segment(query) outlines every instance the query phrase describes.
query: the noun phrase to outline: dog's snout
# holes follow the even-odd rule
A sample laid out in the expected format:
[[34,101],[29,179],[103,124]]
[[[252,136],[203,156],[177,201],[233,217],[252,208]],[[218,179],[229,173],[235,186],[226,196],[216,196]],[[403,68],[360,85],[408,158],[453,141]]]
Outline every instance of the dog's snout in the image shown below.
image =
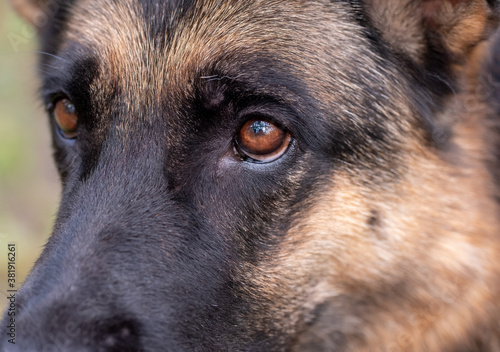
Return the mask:
[[43,298],[35,304],[28,302],[18,313],[16,317],[17,334],[15,344],[7,343],[0,350],[8,352],[119,352],[128,352],[141,351],[141,328],[139,317],[128,311],[116,296],[110,296],[104,299],[102,295],[92,295],[91,299],[83,297],[89,293],[83,284],[79,289],[73,291],[67,287],[60,287],[56,289],[57,293],[51,292],[57,299]]
[[50,309],[58,309],[54,307],[40,313],[22,315],[19,321],[19,326],[25,326],[19,332],[19,338],[16,344],[8,344],[2,350],[8,352],[43,352],[47,351],[68,352],[133,352],[142,350],[138,328],[134,320],[118,317],[108,318],[96,316],[93,321],[83,319],[77,320],[77,316],[63,323],[57,317],[57,313]]

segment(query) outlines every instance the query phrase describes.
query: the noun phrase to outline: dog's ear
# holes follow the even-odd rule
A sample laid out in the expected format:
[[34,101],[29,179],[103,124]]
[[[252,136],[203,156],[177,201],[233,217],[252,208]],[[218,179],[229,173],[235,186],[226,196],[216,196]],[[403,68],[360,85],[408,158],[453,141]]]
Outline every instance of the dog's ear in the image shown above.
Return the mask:
[[489,36],[494,30],[498,23],[497,0],[365,0],[366,9],[373,24],[379,31],[383,39],[387,42],[396,50],[408,54],[416,63],[424,64],[435,51],[447,55],[452,64],[459,65],[464,64],[475,46]]
[[40,28],[47,23],[48,16],[51,9],[55,4],[55,1],[51,0],[46,1],[42,0],[8,0],[13,8],[18,14],[21,17],[27,22],[36,28]]

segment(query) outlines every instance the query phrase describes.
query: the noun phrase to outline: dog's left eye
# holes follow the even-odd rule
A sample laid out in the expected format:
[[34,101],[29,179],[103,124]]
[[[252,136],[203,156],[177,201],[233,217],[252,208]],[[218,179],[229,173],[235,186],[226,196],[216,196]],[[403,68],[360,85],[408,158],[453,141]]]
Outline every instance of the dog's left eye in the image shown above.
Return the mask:
[[284,154],[287,150],[291,140],[291,135],[275,124],[267,120],[255,118],[246,122],[239,132],[236,138],[236,144],[238,151],[242,156],[255,162],[271,162],[276,160]]
[[67,139],[72,139],[76,138],[77,134],[78,126],[78,117],[75,106],[68,98],[62,98],[49,105],[49,110],[53,115],[56,123],[63,137]]

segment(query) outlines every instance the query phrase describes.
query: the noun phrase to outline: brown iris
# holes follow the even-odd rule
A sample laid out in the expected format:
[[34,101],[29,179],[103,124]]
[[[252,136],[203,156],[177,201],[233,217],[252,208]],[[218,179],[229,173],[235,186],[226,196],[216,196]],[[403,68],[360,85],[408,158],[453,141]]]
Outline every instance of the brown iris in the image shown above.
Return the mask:
[[64,137],[69,139],[73,139],[77,136],[78,122],[78,118],[75,107],[71,101],[67,98],[63,98],[58,100],[53,106],[53,112],[55,120]]
[[240,151],[245,156],[260,162],[270,162],[275,160],[282,156],[286,151],[290,143],[291,138],[289,133],[286,132],[275,124],[267,120],[255,119],[250,120],[242,127],[237,136],[237,144]]

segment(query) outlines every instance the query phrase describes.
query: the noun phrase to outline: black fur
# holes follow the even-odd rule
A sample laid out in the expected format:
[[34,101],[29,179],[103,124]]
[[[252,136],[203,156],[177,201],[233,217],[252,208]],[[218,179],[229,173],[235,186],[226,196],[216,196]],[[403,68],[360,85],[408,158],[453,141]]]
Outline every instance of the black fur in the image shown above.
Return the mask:
[[[296,341],[271,320],[256,326],[249,318],[255,308],[239,269],[244,264],[256,265],[274,254],[295,218],[309,208],[312,194],[320,194],[328,179],[342,163],[355,163],[368,169],[384,160],[387,169],[397,169],[396,151],[393,146],[397,138],[386,130],[387,117],[378,115],[377,105],[391,105],[389,89],[357,73],[355,56],[349,77],[364,90],[357,96],[344,96],[344,103],[361,108],[363,127],[345,123],[338,112],[315,98],[288,62],[266,54],[241,63],[229,53],[218,61],[226,64],[202,68],[196,77],[193,94],[181,99],[166,91],[161,103],[144,104],[140,112],[128,110],[129,104],[135,98],[116,82],[110,82],[108,91],[90,92],[90,84],[101,79],[101,64],[91,49],[71,43],[62,49],[60,43],[72,2],[62,2],[53,22],[42,34],[43,52],[42,65],[58,66],[43,77],[42,99],[48,104],[60,94],[68,95],[79,112],[79,136],[76,142],[65,140],[52,126],[56,161],[64,184],[63,198],[53,234],[18,297],[19,310],[17,345],[3,345],[5,351],[237,351],[285,351]],[[372,45],[369,49],[384,59],[415,93],[412,102],[422,130],[434,141],[432,115],[441,98],[450,94],[453,81],[446,70],[447,63],[428,58],[427,68],[418,67],[408,59],[392,52],[382,41],[358,2],[352,0],[352,13]],[[294,136],[287,154],[274,163],[260,164],[242,160],[233,149],[234,136],[244,123],[257,115],[270,119]],[[141,1],[144,15],[150,24],[148,34],[161,49],[167,46],[176,28],[170,17],[175,8],[179,17],[188,16],[192,1]],[[336,346],[341,350],[345,336],[334,336]],[[375,209],[369,224],[378,226],[378,214]],[[124,133],[117,129],[126,125]]]

